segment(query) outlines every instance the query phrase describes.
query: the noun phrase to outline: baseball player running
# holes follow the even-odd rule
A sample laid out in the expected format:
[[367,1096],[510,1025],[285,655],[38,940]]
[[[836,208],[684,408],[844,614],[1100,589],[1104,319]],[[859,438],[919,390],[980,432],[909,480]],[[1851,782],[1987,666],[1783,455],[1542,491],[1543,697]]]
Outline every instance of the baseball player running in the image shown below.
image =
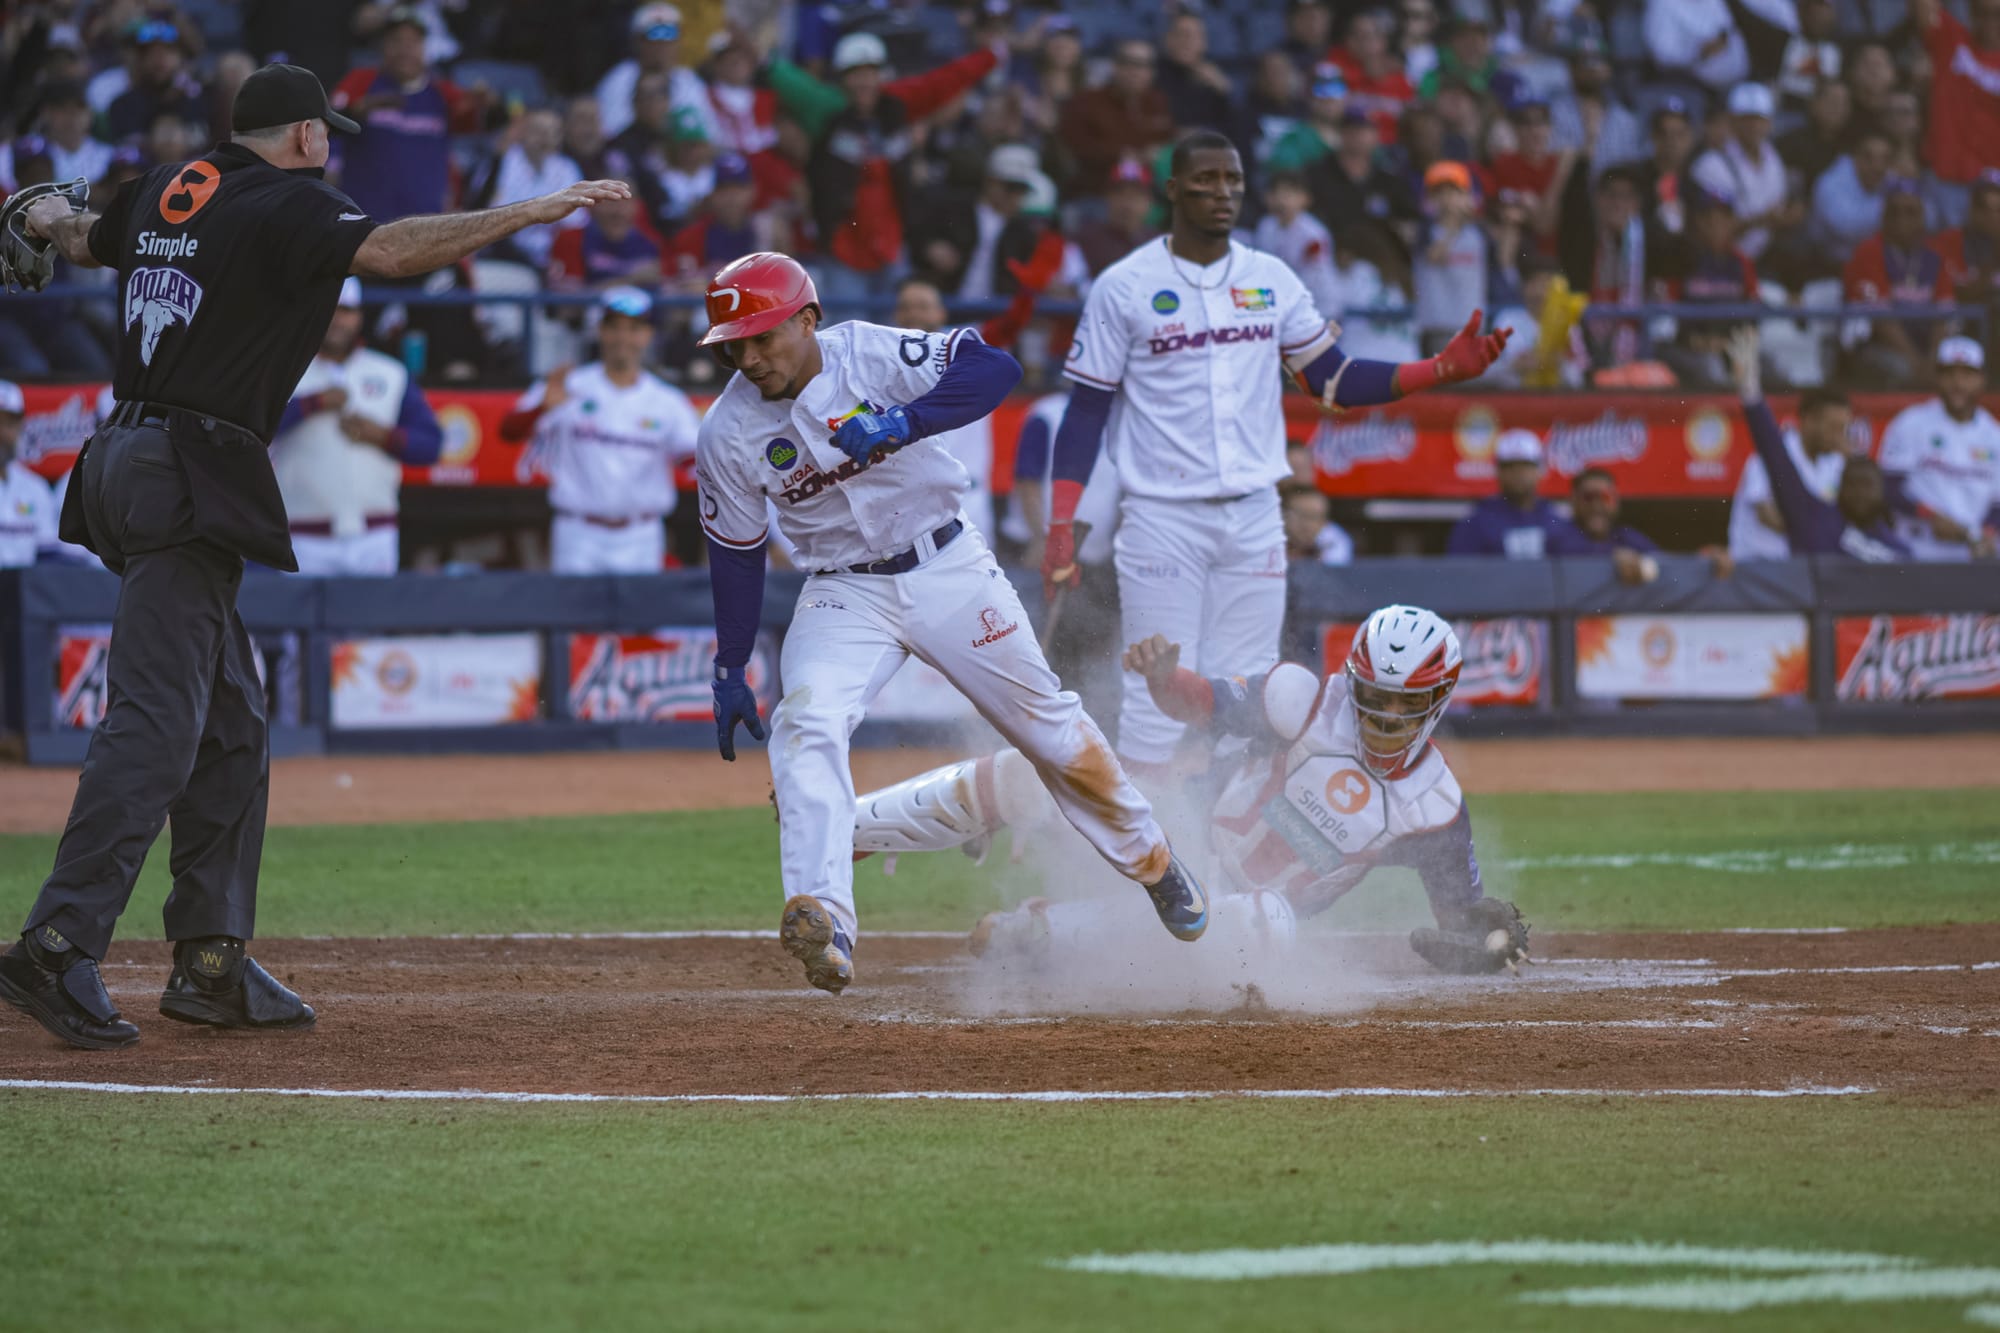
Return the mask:
[[664,520],[676,504],[675,465],[693,453],[699,418],[687,396],[644,367],[653,339],[653,297],[635,286],[609,287],[598,300],[600,360],[558,372],[528,391],[500,425],[503,439],[534,438],[554,514],[551,530],[551,566],[559,574],[656,574],[662,569],[666,552]]
[[935,334],[850,321],[824,330],[814,284],[794,259],[764,252],[737,260],[718,272],[706,292],[710,328],[703,340],[734,373],[701,425],[697,461],[702,523],[708,536],[718,640],[714,689],[719,751],[733,762],[736,725],[762,740],[764,729],[744,673],[761,615],[768,502],[808,577],[780,654],[783,696],[772,717],[770,752],[785,892],[780,937],[816,987],[837,992],[851,982],[857,925],[852,881],[855,805],[847,742],[873,696],[911,655],[941,672],[1023,756],[1066,817],[1119,872],[1145,886],[1161,922],[1179,939],[1194,941],[1207,926],[1207,900],[1074,694],[1062,690],[1030,632],[1021,602],[959,507],[969,476],[933,438],[988,414],[1019,381],[1020,366],[966,328]]
[[[1050,525],[1042,567],[1047,589],[1078,578],[1073,525],[1079,501],[1106,432],[1121,491],[1121,521],[1114,548],[1126,644],[1161,635],[1181,645],[1197,668],[1211,675],[1260,674],[1276,663],[1285,599],[1284,537],[1276,483],[1288,476],[1279,363],[1330,411],[1378,405],[1421,390],[1476,378],[1499,356],[1509,333],[1480,336],[1480,311],[1437,357],[1401,365],[1349,359],[1298,277],[1277,258],[1231,240],[1246,189],[1241,158],[1227,137],[1199,130],[1175,145],[1167,187],[1172,234],[1145,244],[1101,274],[1089,293],[1065,370],[1073,389],[1055,444]],[[1159,709],[1137,677],[1127,679],[1119,728],[1119,754],[1137,772],[1157,771],[1171,758],[1184,726]]]
[[[1529,929],[1511,903],[1485,897],[1463,792],[1431,735],[1458,680],[1463,660],[1455,633],[1435,612],[1391,605],[1368,616],[1343,667],[1321,681],[1306,667],[1286,662],[1257,677],[1206,678],[1179,666],[1180,646],[1157,636],[1129,647],[1124,662],[1165,714],[1211,740],[1234,736],[1249,744],[1211,776],[1207,852],[1218,887],[1211,908],[1221,932],[1246,924],[1288,939],[1296,917],[1324,911],[1379,865],[1415,867],[1421,877],[1437,924],[1412,933],[1411,948],[1442,971],[1494,972],[1525,957]],[[854,846],[859,855],[939,849],[982,842],[1003,826],[1031,827],[1047,818],[1046,799],[1027,777],[1027,764],[1011,750],[939,769],[858,799]],[[1089,901],[1054,903],[1038,898],[980,921],[971,938],[975,953],[1028,951],[1056,938],[1087,944],[1092,933],[1116,928],[1115,906]]]
[[2000,525],[2000,423],[1977,401],[1984,386],[1984,352],[1978,341],[1956,335],[1941,341],[1935,354],[1939,396],[1902,410],[1885,429],[1878,460],[1890,487],[1891,502],[1901,515],[1897,528],[1917,559],[1949,562],[1996,555],[1996,525]]

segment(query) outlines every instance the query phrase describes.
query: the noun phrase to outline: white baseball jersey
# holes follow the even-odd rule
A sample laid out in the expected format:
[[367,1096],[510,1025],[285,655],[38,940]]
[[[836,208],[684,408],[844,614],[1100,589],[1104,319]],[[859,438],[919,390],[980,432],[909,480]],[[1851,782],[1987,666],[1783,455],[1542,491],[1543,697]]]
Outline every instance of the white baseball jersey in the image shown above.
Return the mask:
[[56,545],[57,510],[50,484],[18,460],[9,460],[0,479],[0,568],[20,568],[35,565],[38,549]]
[[747,550],[764,542],[768,523],[767,497],[775,506],[778,529],[798,551],[797,564],[806,570],[828,570],[869,563],[911,549],[919,537],[947,524],[960,512],[962,496],[972,483],[964,466],[935,438],[922,439],[870,464],[855,463],[830,443],[841,422],[854,415],[912,402],[937,384],[960,344],[979,335],[969,328],[930,333],[858,322],[845,322],[817,333],[823,368],[795,399],[767,401],[742,374],[733,375],[701,424],[697,458],[702,523],[709,536],[725,545]]
[[984,417],[960,428],[940,433],[933,439],[963,465],[968,475],[969,488],[960,498],[960,504],[970,522],[991,541],[995,538],[991,489],[994,443],[991,417]]
[[[1954,421],[1939,398],[1906,408],[1891,421],[1883,437],[1877,461],[1885,472],[1903,474],[1908,498],[1946,516],[1977,533],[1993,505],[2000,500],[2000,423],[1982,407],[1976,407],[1969,421]],[[1900,520],[1897,528],[1920,560],[1967,560],[1971,555],[1965,544],[1938,541],[1925,521],[1908,516]]]
[[293,397],[343,388],[348,401],[339,411],[324,410],[307,417],[272,440],[271,458],[290,520],[331,521],[335,538],[351,538],[365,532],[368,518],[397,515],[403,464],[383,449],[345,436],[338,423],[345,412],[392,429],[398,423],[409,374],[402,362],[368,348],[358,348],[342,363],[316,355],[305,371]]
[[[1774,500],[1768,474],[1760,458],[1753,454],[1746,462],[1730,505],[1728,533],[1728,553],[1736,560],[1783,560],[1793,554],[1786,534],[1766,527],[1755,512],[1757,504]],[[1837,493],[1847,456],[1837,449],[1814,458],[1807,455],[1795,429],[1783,431],[1784,445],[1806,486],[1821,499],[1832,503]]]
[[[694,453],[699,419],[687,395],[643,369],[633,386],[613,385],[600,361],[571,370],[565,380],[566,399],[537,422],[533,457],[549,479],[550,506],[561,512],[610,518],[654,517],[671,513],[676,503],[675,462]],[[543,402],[546,384],[532,387],[517,403],[517,410],[533,410]]]
[[1064,372],[1073,382],[1118,392],[1110,416],[1106,441],[1124,493],[1153,499],[1198,500],[1246,495],[1272,485],[1290,474],[1284,455],[1281,363],[1302,367],[1333,344],[1323,316],[1296,274],[1278,258],[1234,241],[1223,259],[1205,267],[1173,256],[1164,237],[1147,243],[1104,271],[1090,290]]

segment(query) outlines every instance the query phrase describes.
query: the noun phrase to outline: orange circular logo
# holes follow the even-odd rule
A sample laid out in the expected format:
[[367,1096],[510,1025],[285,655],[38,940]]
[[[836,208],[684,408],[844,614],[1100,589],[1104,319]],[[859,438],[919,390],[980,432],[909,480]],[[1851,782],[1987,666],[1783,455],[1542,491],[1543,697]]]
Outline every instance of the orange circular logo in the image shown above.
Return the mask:
[[1365,775],[1355,769],[1341,769],[1329,779],[1325,789],[1325,797],[1329,805],[1341,815],[1354,815],[1367,805],[1370,795],[1370,785]]
[[187,164],[162,192],[159,203],[160,216],[169,224],[179,225],[188,222],[211,198],[219,181],[219,170],[207,161],[195,161]]

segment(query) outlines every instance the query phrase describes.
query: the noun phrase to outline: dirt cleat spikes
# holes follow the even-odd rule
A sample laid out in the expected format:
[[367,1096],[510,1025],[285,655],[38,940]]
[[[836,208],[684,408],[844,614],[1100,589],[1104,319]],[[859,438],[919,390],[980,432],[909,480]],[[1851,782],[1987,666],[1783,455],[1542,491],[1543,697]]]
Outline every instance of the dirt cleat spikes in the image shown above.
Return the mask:
[[1206,893],[1192,872],[1177,855],[1171,855],[1168,869],[1159,881],[1145,888],[1162,923],[1174,937],[1187,943],[1198,940],[1207,928],[1209,913]]
[[827,909],[818,899],[809,895],[799,895],[786,900],[781,919],[780,939],[785,950],[804,964],[808,981],[813,987],[837,994],[853,980],[852,945],[844,933],[839,930]]

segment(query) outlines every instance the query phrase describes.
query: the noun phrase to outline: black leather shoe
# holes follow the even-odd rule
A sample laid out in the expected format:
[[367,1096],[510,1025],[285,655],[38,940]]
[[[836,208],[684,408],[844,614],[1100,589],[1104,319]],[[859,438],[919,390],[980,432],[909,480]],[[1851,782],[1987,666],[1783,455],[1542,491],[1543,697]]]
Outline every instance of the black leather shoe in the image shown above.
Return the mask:
[[241,940],[213,938],[178,942],[175,947],[175,962],[159,1007],[163,1016],[181,1022],[235,1029],[301,1031],[312,1028],[316,1020],[315,1011],[245,954]]
[[39,948],[24,939],[0,956],[0,998],[38,1021],[47,1031],[71,1045],[85,1049],[116,1049],[132,1045],[141,1038],[137,1026],[123,1020],[104,988],[96,961],[80,953],[59,934],[43,926],[47,939]]

